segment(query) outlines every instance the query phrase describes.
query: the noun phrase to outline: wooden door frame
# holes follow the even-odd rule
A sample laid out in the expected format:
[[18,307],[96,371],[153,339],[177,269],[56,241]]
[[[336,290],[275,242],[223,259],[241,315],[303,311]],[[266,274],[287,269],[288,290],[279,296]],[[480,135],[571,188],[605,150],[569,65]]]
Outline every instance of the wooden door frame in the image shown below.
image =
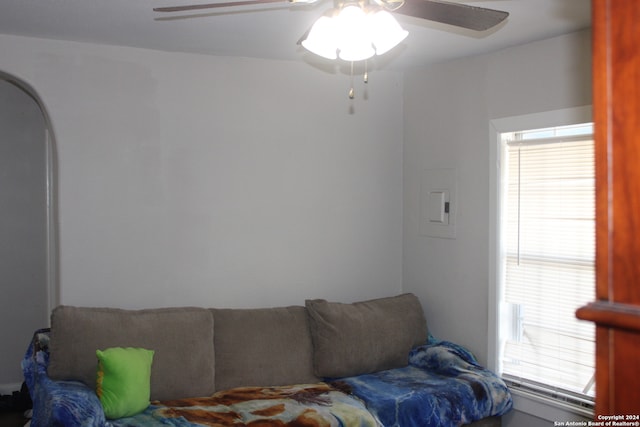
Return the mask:
[[640,0],[593,0],[593,101],[595,132],[596,157],[596,301],[578,310],[577,317],[596,322],[596,415],[612,415],[629,416],[640,415],[640,288],[640,24]]

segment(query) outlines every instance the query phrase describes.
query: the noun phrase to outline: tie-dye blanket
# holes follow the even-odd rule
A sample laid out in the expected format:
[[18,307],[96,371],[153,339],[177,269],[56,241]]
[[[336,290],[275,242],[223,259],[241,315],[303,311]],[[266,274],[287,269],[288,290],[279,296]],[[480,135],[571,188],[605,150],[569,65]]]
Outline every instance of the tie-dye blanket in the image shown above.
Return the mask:
[[412,350],[409,356],[409,366],[380,372],[335,380],[331,384],[357,396],[366,402],[367,407],[384,426],[419,427],[435,426],[442,427],[453,427],[479,420],[486,417],[503,415],[512,408],[511,396],[504,382],[495,374],[479,365],[473,355],[461,346],[445,341],[435,341]]
[[142,427],[164,425],[182,427],[202,426],[229,427],[235,426],[278,427],[290,426],[327,427],[378,427],[376,420],[367,410],[362,402],[355,398],[337,390],[325,383],[274,387],[244,387],[218,392],[210,397],[183,399],[171,401],[153,402],[147,410],[137,416],[111,421],[110,425],[114,427]]

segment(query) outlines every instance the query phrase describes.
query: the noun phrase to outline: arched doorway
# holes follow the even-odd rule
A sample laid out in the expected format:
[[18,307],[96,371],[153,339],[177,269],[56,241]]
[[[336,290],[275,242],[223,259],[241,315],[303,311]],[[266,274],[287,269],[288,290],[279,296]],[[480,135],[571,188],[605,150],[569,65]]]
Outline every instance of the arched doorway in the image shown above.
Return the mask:
[[38,97],[30,87],[19,80],[0,72],[0,340],[3,349],[0,353],[0,394],[8,394],[19,389],[23,380],[20,363],[31,335],[35,329],[48,326],[50,310],[58,303],[57,263],[56,258],[57,247],[54,194],[54,161],[53,138],[47,115]]

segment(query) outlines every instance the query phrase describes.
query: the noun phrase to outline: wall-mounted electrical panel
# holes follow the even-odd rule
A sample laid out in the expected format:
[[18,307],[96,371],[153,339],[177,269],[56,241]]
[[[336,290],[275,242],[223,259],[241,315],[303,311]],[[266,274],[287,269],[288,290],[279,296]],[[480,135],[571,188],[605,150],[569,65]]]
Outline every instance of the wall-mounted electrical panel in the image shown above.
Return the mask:
[[443,168],[441,169],[427,169],[423,171],[421,182],[420,195],[420,204],[421,208],[420,217],[420,233],[427,236],[454,239],[456,236],[455,219],[456,203],[457,181],[457,173],[455,168]]

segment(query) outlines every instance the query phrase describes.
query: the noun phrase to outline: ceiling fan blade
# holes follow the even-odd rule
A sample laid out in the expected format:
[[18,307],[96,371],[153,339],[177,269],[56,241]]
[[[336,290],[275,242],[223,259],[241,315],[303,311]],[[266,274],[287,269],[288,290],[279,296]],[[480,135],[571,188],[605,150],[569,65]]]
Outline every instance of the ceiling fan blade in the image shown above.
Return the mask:
[[491,28],[503,21],[508,17],[509,13],[502,11],[439,0],[405,0],[405,4],[393,12],[400,14],[429,20],[478,31],[483,31]]
[[206,9],[215,8],[250,5],[271,3],[284,2],[286,1],[291,2],[290,0],[239,0],[241,1],[236,1],[217,3],[190,5],[179,6],[163,7],[152,8],[155,12],[175,12]]

